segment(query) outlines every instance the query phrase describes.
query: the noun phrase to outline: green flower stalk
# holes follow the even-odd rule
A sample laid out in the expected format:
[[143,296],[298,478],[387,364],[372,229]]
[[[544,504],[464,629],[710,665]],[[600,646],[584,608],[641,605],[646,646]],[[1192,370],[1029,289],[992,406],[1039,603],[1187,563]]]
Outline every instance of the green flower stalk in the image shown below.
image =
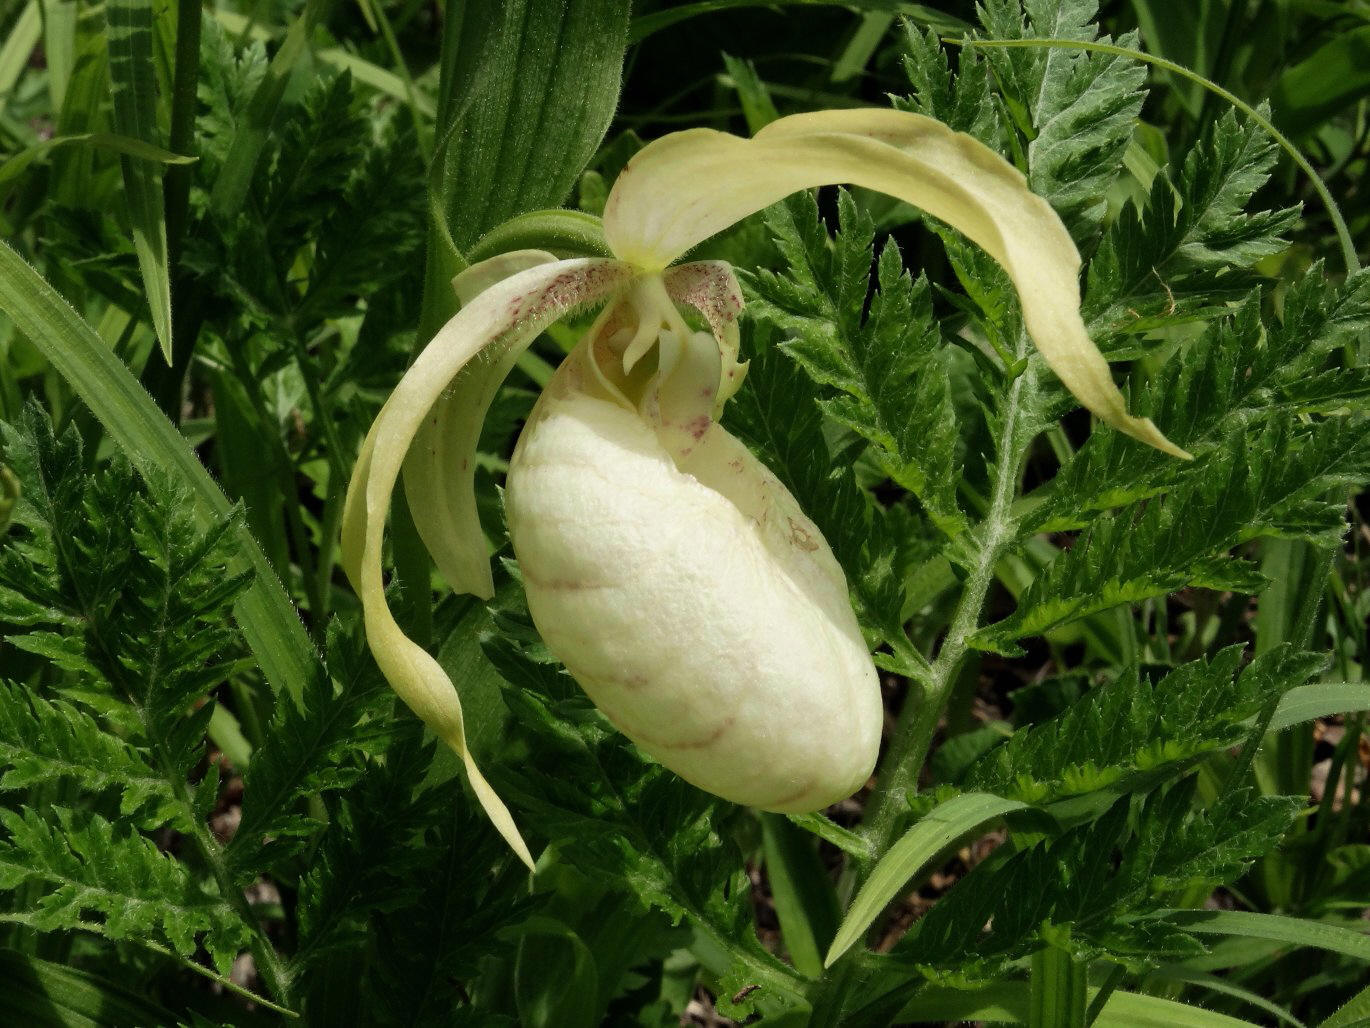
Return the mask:
[[[396,693],[463,759],[471,784],[490,818],[525,863],[533,860],[507,809],[484,779],[467,749],[457,690],[433,658],[401,632],[385,602],[381,558],[385,518],[400,474],[415,522],[441,573],[455,590],[489,598],[494,588],[474,496],[475,447],[487,408],[514,361],[542,330],[574,311],[602,303],[603,311],[546,387],[519,439],[506,482],[507,521],[535,623],[548,645],[611,722],[661,763],[700,787],[736,802],[787,813],[817,810],[858,790],[876,764],[882,717],[877,677],[848,600],[845,579],[826,542],[786,489],[717,420],[746,371],[737,359],[741,292],[730,267],[720,262],[674,263],[708,237],[800,189],[843,182],[863,186],[908,201],[959,230],[1003,265],[1018,291],[1027,330],[1048,365],[1084,406],[1121,431],[1176,456],[1186,456],[1145,419],[1132,416],[1080,317],[1079,254],[1059,218],[1016,169],[975,140],[923,115],[858,109],[799,115],[775,121],[750,140],[703,128],[671,134],[645,147],[624,169],[607,199],[603,229],[614,258],[557,259],[534,250],[508,254],[471,267],[454,284],[466,305],[431,341],[391,395],[368,434],[349,488],[343,522],[343,563],[363,602],[368,641]],[[694,309],[709,331],[692,331],[681,308]]]

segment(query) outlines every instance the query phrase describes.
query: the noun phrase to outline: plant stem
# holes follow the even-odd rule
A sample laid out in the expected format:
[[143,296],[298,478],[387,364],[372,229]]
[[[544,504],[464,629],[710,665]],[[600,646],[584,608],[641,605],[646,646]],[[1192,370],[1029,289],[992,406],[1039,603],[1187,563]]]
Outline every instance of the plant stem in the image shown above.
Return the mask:
[[221,987],[252,1003],[293,1020],[299,1019],[300,1015],[287,1007],[278,1004],[246,988],[191,959],[178,955],[171,950],[156,943],[141,939],[139,944],[150,950],[177,961],[183,967],[216,983]]
[[[1010,384],[1006,400],[990,505],[980,525],[980,545],[942,645],[930,668],[922,693],[905,702],[862,832],[871,843],[877,861],[888,849],[901,827],[909,796],[916,793],[918,775],[927,756],[939,720],[950,697],[971,636],[977,627],[983,605],[995,577],[994,568],[1014,538],[1012,509],[1023,451],[1017,440],[1023,396],[1035,386],[1035,372],[1031,365]],[[1020,359],[1026,346],[1021,332],[1018,347]]]
[[[192,838],[199,856],[213,876],[223,898],[252,931],[250,949],[257,969],[270,992],[276,1000],[288,1008],[290,1003],[290,981],[286,968],[260,922],[250,908],[242,891],[234,882],[221,847],[211,833],[207,824],[194,815],[193,788],[188,782],[182,784],[191,812]],[[170,769],[163,766],[164,773],[171,774]]]
[[342,456],[347,451],[338,433],[333,412],[319,385],[317,373],[305,343],[292,321],[287,330],[295,360],[304,382],[312,416],[311,428],[322,435],[329,474],[325,497],[326,511],[330,506],[335,518],[325,517],[317,568],[304,573],[304,586],[310,602],[311,632],[317,645],[324,639],[329,614],[328,605],[336,530],[336,515],[341,510],[334,501],[347,489],[348,471]]
[[[1015,537],[1012,507],[1017,494],[1018,477],[1026,447],[1020,422],[1024,400],[1035,390],[1036,370],[1031,362],[1008,386],[997,447],[998,458],[989,505],[979,526],[980,546],[938,655],[930,666],[920,694],[910,696],[905,703],[888,752],[882,764],[875,792],[859,831],[870,843],[872,855],[861,870],[866,875],[888,850],[902,827],[910,796],[916,794],[918,777],[929,750],[939,720],[950,699],[968,648],[968,639],[977,627],[985,599],[995,578],[994,568]],[[816,1024],[839,1023],[862,980],[856,964],[858,951],[855,947],[832,966],[810,991]],[[1027,350],[1027,336],[1020,331],[1016,353],[1020,359]]]

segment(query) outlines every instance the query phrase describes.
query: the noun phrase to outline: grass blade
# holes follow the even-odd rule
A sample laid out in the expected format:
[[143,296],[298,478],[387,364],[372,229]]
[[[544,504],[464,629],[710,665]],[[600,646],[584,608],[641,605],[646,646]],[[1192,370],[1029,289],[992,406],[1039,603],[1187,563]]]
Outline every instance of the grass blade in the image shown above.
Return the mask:
[[[897,1016],[897,1023],[913,1023],[975,1021],[1022,1023],[1027,1020],[1029,1005],[1029,985],[1025,982],[1001,982],[967,990],[939,987],[924,988]],[[1111,995],[1094,1025],[1098,1028],[1251,1028],[1253,1023],[1177,1001],[1119,990]],[[1087,992],[1093,996],[1099,991],[1091,987]]]
[[1178,925],[1199,933],[1237,936],[1281,942],[1296,946],[1321,949],[1370,962],[1370,935],[1341,926],[1287,916],[1243,911],[1175,911],[1171,917]]
[[1272,91],[1272,102],[1280,122],[1301,134],[1309,134],[1321,126],[1328,118],[1345,109],[1370,92],[1370,24],[1334,36],[1304,60],[1284,71]]
[[1270,726],[1270,731],[1279,731],[1301,723],[1328,716],[1370,710],[1370,685],[1362,684],[1321,683],[1293,688],[1282,697]]
[[1204,972],[1190,971],[1182,967],[1175,967],[1155,972],[1150,976],[1152,980],[1181,982],[1198,986],[1234,998],[1263,1010],[1279,1021],[1300,1028],[1305,1028],[1304,1023],[1291,1015],[1288,1011],[1258,994],[1218,976]]
[[1368,985],[1320,1024],[1318,1028],[1351,1028],[1355,1025],[1363,1024],[1370,1019],[1370,985]]
[[1094,1028],[1252,1028],[1254,1023],[1192,1005],[1159,997],[1130,992],[1116,991],[1094,1023]]
[[37,0],[31,0],[13,24],[8,35],[0,47],[0,113],[4,110],[6,100],[26,67],[41,35],[42,26],[40,6]]
[[840,915],[840,908],[836,893],[820,861],[812,837],[792,824],[782,815],[761,813],[761,823],[766,867],[785,945],[796,968],[807,977],[816,978],[823,974],[822,955],[824,945],[833,937]]
[[840,927],[826,958],[825,966],[831,967],[865,932],[884,908],[914,876],[940,852],[960,837],[1009,812],[1025,808],[1026,804],[985,793],[968,793],[953,798],[940,805],[917,823],[895,843],[877,864],[858,892]]
[[85,146],[107,150],[145,162],[154,162],[172,165],[186,165],[194,162],[194,158],[176,154],[144,141],[112,133],[94,132],[57,136],[38,142],[14,154],[0,164],[0,187],[17,178],[34,162],[44,157],[55,148],[66,146]]
[[[110,86],[113,104],[113,122],[116,133],[155,147],[161,142],[157,121],[157,94],[153,58],[153,12],[149,0],[108,0],[106,7]],[[134,245],[156,335],[166,360],[171,362],[172,344],[171,297],[163,190],[160,170],[126,153],[121,155],[125,197]]]
[[[231,506],[190,447],[102,339],[33,268],[6,244],[0,246],[0,307],[75,390],[130,459],[141,468],[155,467],[178,474],[194,494],[201,516],[206,522],[224,515]],[[307,679],[318,660],[296,612],[252,534],[239,522],[234,529],[244,564],[254,571],[252,584],[235,605],[235,616],[273,689],[287,692],[299,702]]]

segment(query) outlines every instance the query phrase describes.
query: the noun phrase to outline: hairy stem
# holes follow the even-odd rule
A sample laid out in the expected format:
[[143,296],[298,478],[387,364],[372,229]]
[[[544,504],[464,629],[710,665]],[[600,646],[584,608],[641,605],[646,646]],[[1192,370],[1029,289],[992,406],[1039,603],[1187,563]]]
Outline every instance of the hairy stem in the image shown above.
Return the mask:
[[[1011,508],[1015,498],[1023,449],[1018,438],[1022,402],[1035,386],[1035,372],[1030,364],[1009,386],[998,445],[998,458],[989,507],[979,527],[979,548],[956,607],[946,636],[919,695],[911,695],[904,705],[862,832],[871,843],[876,861],[888,850],[902,825],[908,797],[917,792],[918,775],[928,753],[939,720],[949,700],[972,633],[977,629],[983,605],[993,582],[995,566],[1015,537]],[[1018,358],[1022,358],[1027,340],[1019,333]]]
[[[909,797],[917,792],[918,775],[927,756],[939,720],[948,703],[994,578],[994,568],[1015,537],[1012,507],[1018,491],[1018,477],[1027,441],[1021,425],[1025,400],[1034,393],[1036,370],[1030,361],[1008,387],[997,444],[998,458],[988,508],[979,526],[979,547],[940,650],[918,692],[912,692],[904,705],[860,832],[870,844],[871,857],[860,870],[865,875],[884,856],[904,825]],[[832,966],[812,990],[814,1024],[838,1024],[862,986],[862,976],[856,964],[859,948],[853,948]],[[1025,333],[1020,332],[1016,350],[1019,359],[1026,353],[1028,342]]]

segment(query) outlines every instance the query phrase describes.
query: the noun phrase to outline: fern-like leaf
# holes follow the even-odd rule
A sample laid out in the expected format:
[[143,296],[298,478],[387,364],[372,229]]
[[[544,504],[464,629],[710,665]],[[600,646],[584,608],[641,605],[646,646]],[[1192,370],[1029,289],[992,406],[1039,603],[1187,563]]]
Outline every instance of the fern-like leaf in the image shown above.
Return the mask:
[[1321,657],[1279,649],[1259,656],[1239,674],[1242,649],[1233,645],[1212,658],[1183,665],[1152,684],[1134,670],[1086,694],[1055,719],[1016,732],[1010,739],[977,762],[964,783],[967,788],[999,794],[1033,804],[1045,804],[1103,789],[1122,791],[1154,779],[1161,768],[1170,772],[1243,740],[1250,720],[1288,690],[1304,683],[1322,664]]
[[245,774],[242,818],[226,853],[235,877],[245,881],[297,853],[324,825],[308,812],[308,799],[354,787],[365,772],[367,749],[380,749],[392,730],[386,715],[394,700],[366,650],[361,631],[336,622],[329,627],[326,668],[308,683],[299,708],[287,696],[280,697],[268,732]]
[[1165,322],[1173,324],[1178,316],[1207,317],[1255,281],[1242,271],[1286,246],[1283,235],[1292,228],[1299,210],[1291,208],[1248,214],[1244,210],[1253,193],[1267,180],[1276,157],[1275,145],[1258,125],[1231,112],[1219,119],[1205,138],[1189,152],[1173,179],[1164,172],[1156,176],[1143,212],[1127,206],[1106,236],[1088,271],[1084,310],[1091,332],[1106,350],[1122,342],[1117,336],[1137,335]]
[[897,246],[891,241],[884,245],[877,267],[878,290],[863,318],[873,258],[874,224],[868,215],[859,212],[849,193],[839,193],[839,229],[831,240],[818,219],[815,201],[806,193],[770,210],[767,222],[789,267],[785,276],[763,271],[753,277],[752,314],[780,330],[787,337],[785,348],[817,383],[835,392],[819,402],[824,413],[870,442],[889,478],[918,497],[932,518],[952,536],[966,527],[953,490],[958,471],[956,421],[927,280],[914,283],[904,270]]
[[[1075,954],[1083,959],[1104,958],[1139,969],[1170,959],[1203,953],[1203,945],[1160,915],[1170,890],[1179,882],[1202,882],[1210,887],[1233,880],[1257,857],[1276,845],[1296,816],[1300,801],[1282,796],[1250,804],[1245,796],[1235,796],[1208,812],[1193,812],[1193,778],[1141,801],[1119,800],[1103,816],[1024,850],[990,857],[964,878],[893,949],[896,963],[932,975],[953,972],[961,979],[993,978],[1010,962],[1037,950],[1046,940],[1067,937]],[[1228,819],[1226,831],[1214,817],[1219,814]]]
[[95,815],[58,810],[55,825],[32,811],[0,811],[0,823],[6,834],[0,841],[0,891],[11,893],[6,919],[46,932],[76,928],[93,931],[115,940],[148,938],[160,942],[185,958],[193,955],[202,944],[224,974],[249,936],[245,925],[225,902],[200,890],[185,865],[159,850],[150,840]]
[[19,686],[0,683],[0,791],[16,791],[46,783],[71,783],[92,794],[119,790],[121,813],[146,830],[169,824],[183,831],[186,827],[184,803],[164,777],[152,769],[134,747],[104,729],[93,717],[68,703],[36,696]]

